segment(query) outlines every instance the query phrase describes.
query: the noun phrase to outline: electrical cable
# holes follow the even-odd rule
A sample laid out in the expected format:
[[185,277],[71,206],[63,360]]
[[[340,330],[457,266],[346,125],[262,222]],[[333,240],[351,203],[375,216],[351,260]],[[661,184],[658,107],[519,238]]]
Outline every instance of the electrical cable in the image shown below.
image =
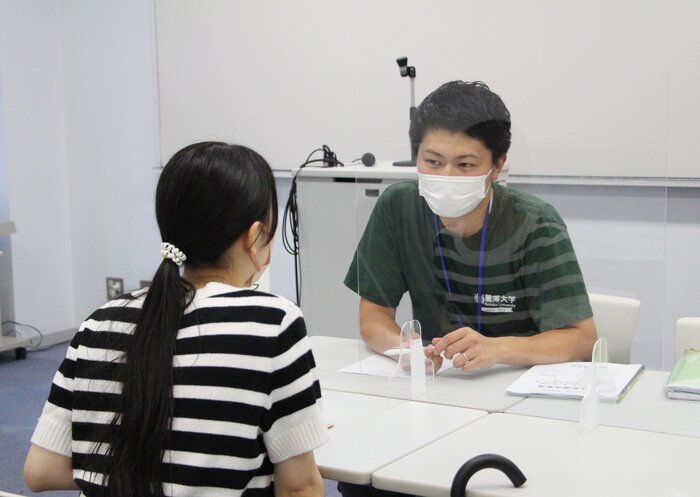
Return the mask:
[[[325,165],[319,167],[344,167],[343,163],[337,159],[336,154],[326,145],[312,151],[301,165],[293,176],[288,198],[284,210],[282,224],[282,240],[285,251],[294,257],[296,304],[301,306],[301,291],[302,287],[301,266],[299,247],[299,221],[297,201],[297,177],[302,169],[312,164],[321,162]],[[319,152],[323,152],[323,158],[312,159],[313,155]]]

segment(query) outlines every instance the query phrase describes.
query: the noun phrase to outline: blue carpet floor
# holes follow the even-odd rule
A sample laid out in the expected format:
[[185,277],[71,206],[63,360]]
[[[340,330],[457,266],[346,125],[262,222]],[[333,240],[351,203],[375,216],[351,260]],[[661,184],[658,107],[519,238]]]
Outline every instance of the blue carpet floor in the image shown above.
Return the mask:
[[[22,477],[22,469],[34,427],[47,397],[54,374],[65,354],[68,344],[66,343],[41,350],[29,351],[26,360],[16,360],[13,352],[0,352],[0,490],[23,495],[41,495],[32,493],[25,487]],[[70,492],[51,492],[52,497],[75,496],[79,493],[71,490]]]

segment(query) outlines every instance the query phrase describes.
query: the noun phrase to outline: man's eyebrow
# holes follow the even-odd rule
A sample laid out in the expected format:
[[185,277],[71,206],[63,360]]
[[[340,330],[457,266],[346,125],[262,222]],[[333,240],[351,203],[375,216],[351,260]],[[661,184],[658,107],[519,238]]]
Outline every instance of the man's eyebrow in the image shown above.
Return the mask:
[[[466,154],[455,157],[457,159],[472,158],[479,159],[482,157],[477,154],[470,153]],[[444,158],[444,155],[438,152],[431,149],[427,149],[423,151],[425,152],[423,153],[429,153],[434,155],[440,158]]]
[[440,153],[436,151],[430,149],[426,149],[425,151],[424,149],[424,153],[429,153],[434,155],[440,158],[444,158],[444,156]]

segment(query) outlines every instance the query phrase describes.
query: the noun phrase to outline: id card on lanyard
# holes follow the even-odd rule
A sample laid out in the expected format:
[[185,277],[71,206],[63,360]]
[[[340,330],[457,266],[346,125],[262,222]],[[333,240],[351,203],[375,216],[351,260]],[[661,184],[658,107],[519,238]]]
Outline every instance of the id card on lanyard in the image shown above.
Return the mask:
[[[483,285],[485,262],[485,248],[489,222],[489,217],[493,202],[493,193],[490,198],[488,208],[485,214],[483,225],[481,231],[479,250],[477,288],[477,317],[476,330],[481,334],[482,299],[483,301]],[[438,251],[440,256],[442,271],[449,298],[452,297],[452,292],[450,282],[447,276],[446,267],[439,236],[439,229],[438,216],[433,214]],[[461,327],[465,326],[460,314],[457,314],[457,318]]]

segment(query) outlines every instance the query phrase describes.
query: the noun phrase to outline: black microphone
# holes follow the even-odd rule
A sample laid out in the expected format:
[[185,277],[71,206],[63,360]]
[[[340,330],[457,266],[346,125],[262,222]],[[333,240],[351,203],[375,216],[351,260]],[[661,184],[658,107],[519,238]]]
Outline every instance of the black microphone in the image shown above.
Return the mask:
[[369,167],[375,165],[376,161],[375,156],[371,153],[366,153],[362,155],[361,161],[363,165]]

